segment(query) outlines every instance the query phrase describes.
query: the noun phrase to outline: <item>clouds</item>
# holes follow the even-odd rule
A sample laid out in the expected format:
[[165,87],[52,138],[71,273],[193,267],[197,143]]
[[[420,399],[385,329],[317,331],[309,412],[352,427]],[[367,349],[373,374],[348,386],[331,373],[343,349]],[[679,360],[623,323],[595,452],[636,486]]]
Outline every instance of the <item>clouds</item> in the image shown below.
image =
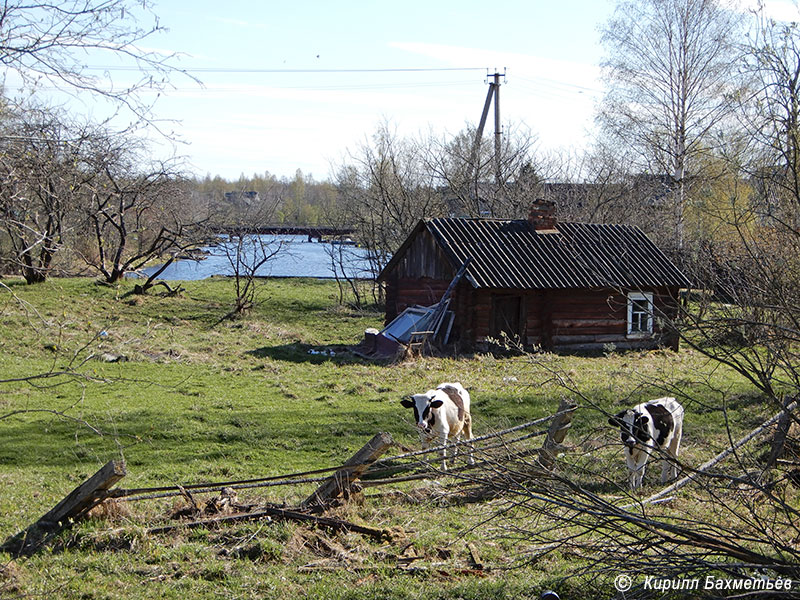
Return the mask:
[[[509,69],[501,89],[501,117],[504,123],[524,124],[548,147],[579,145],[592,122],[593,100],[598,91],[596,25],[607,7],[605,0],[585,0],[585,7],[498,0],[489,12],[480,2],[411,0],[400,9],[391,3],[253,3],[231,0],[221,5],[210,0],[199,0],[190,12],[183,6],[162,12],[170,33],[161,43],[187,54],[180,66],[193,71],[204,83],[181,82],[156,104],[159,117],[176,122],[179,135],[191,144],[185,150],[198,174],[212,173],[235,179],[241,173],[270,172],[291,178],[297,168],[325,177],[330,163],[370,137],[381,123],[389,121],[400,136],[416,136],[423,132],[453,134],[479,119],[487,93],[486,69]],[[488,14],[503,14],[502,24],[494,28]]]

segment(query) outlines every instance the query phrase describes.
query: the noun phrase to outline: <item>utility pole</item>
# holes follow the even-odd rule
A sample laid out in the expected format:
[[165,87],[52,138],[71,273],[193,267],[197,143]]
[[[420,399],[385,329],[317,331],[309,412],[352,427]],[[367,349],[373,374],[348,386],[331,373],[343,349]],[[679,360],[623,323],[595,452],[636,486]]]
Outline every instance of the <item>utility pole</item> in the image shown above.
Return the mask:
[[500,73],[495,72],[493,76],[495,82],[491,85],[494,89],[495,127],[495,137],[494,141],[495,151],[494,159],[495,165],[495,183],[499,186],[501,183],[501,137],[500,106]]
[[501,182],[501,139],[502,133],[501,129],[499,93],[500,89],[500,77],[506,78],[505,68],[503,73],[497,72],[491,75],[487,75],[487,79],[492,77],[493,81],[489,81],[489,89],[472,148],[469,167],[470,171],[470,180],[477,171],[477,162],[479,159],[479,151],[484,129],[488,115],[489,109],[494,97],[494,108],[495,128],[494,151],[495,181],[499,186]]

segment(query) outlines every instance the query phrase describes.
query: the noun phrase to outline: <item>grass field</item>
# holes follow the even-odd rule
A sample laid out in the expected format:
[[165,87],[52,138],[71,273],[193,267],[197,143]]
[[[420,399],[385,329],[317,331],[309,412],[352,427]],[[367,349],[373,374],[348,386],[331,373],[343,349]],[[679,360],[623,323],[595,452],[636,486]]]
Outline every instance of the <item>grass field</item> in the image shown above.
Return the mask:
[[[680,397],[687,410],[683,449],[686,462],[700,464],[727,444],[726,421],[735,435],[757,426],[770,411],[741,378],[691,352],[654,351],[584,356],[548,354],[502,357],[481,354],[452,358],[418,358],[391,364],[368,363],[347,352],[368,327],[381,326],[380,312],[355,312],[336,305],[337,291],[332,282],[309,280],[269,280],[262,283],[260,305],[243,319],[222,320],[232,306],[232,282],[222,279],[185,283],[181,297],[132,296],[132,283],[110,288],[88,279],[54,280],[34,287],[6,279],[0,295],[0,532],[3,540],[28,526],[107,461],[124,457],[129,475],[119,484],[131,488],[278,475],[340,464],[378,432],[385,431],[406,446],[417,446],[413,422],[398,400],[446,381],[461,381],[472,395],[476,435],[552,414],[562,396],[573,396],[581,404],[568,440],[576,453],[599,448],[610,479],[625,483],[624,462],[603,414],[667,393]],[[356,534],[314,533],[294,523],[253,523],[152,535],[144,528],[165,522],[178,503],[175,499],[125,504],[115,513],[77,525],[44,551],[24,560],[0,554],[0,596],[76,598],[535,598],[547,586],[569,591],[572,564],[554,555],[532,565],[518,566],[516,560],[526,544],[497,534],[491,523],[472,529],[495,509],[493,502],[457,505],[414,493],[424,486],[447,486],[444,480],[366,492],[364,501],[339,509],[338,516],[377,527],[401,527],[406,541],[376,543]],[[246,496],[294,505],[314,487],[299,486],[242,493]],[[479,575],[463,570],[468,541],[479,543],[488,571]],[[405,572],[396,568],[396,556],[410,544],[423,568]],[[338,553],[342,569],[306,571],[300,567]],[[654,467],[645,482],[652,491],[658,489]]]

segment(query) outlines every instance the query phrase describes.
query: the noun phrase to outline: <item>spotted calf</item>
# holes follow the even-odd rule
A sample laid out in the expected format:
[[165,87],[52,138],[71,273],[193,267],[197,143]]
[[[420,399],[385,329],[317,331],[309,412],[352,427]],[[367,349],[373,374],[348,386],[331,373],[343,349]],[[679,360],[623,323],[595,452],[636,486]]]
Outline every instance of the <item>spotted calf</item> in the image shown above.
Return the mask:
[[641,487],[647,461],[651,452],[655,450],[663,453],[661,482],[665,483],[668,479],[677,477],[677,461],[682,434],[684,409],[674,398],[664,397],[640,404],[631,409],[624,410],[609,419],[609,424],[620,427],[629,475],[630,488],[635,490]]
[[[444,447],[441,452],[443,470],[447,470],[447,443],[449,438],[458,441],[463,433],[467,441],[472,439],[472,427],[470,409],[470,396],[466,389],[459,383],[442,383],[434,390],[429,390],[422,394],[416,394],[401,401],[402,405],[407,408],[413,408],[416,424],[419,429],[423,449],[427,449],[435,442]],[[469,463],[474,464],[472,444],[469,444]],[[459,446],[455,446],[453,458],[457,455]]]

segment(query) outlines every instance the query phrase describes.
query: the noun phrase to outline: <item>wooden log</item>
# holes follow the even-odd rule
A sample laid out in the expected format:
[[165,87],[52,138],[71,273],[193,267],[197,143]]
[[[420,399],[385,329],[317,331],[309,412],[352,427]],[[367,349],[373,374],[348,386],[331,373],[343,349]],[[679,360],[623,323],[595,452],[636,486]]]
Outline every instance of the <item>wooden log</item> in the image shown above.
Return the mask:
[[358,480],[370,465],[394,443],[390,433],[378,433],[362,448],[345,463],[342,468],[337,471],[320,485],[318,489],[302,503],[303,507],[318,506],[322,507],[341,496],[347,496],[354,482]]
[[566,398],[562,398],[559,405],[557,413],[548,430],[546,438],[543,443],[542,449],[539,455],[539,461],[546,469],[550,470],[554,465],[557,452],[564,440],[569,430],[574,413],[577,408],[577,404]]
[[28,528],[5,541],[1,548],[14,554],[33,554],[41,548],[49,537],[53,536],[64,527],[81,518],[92,508],[103,500],[105,491],[109,489],[126,475],[125,461],[110,461],[83,483],[76,488],[54,507]]

